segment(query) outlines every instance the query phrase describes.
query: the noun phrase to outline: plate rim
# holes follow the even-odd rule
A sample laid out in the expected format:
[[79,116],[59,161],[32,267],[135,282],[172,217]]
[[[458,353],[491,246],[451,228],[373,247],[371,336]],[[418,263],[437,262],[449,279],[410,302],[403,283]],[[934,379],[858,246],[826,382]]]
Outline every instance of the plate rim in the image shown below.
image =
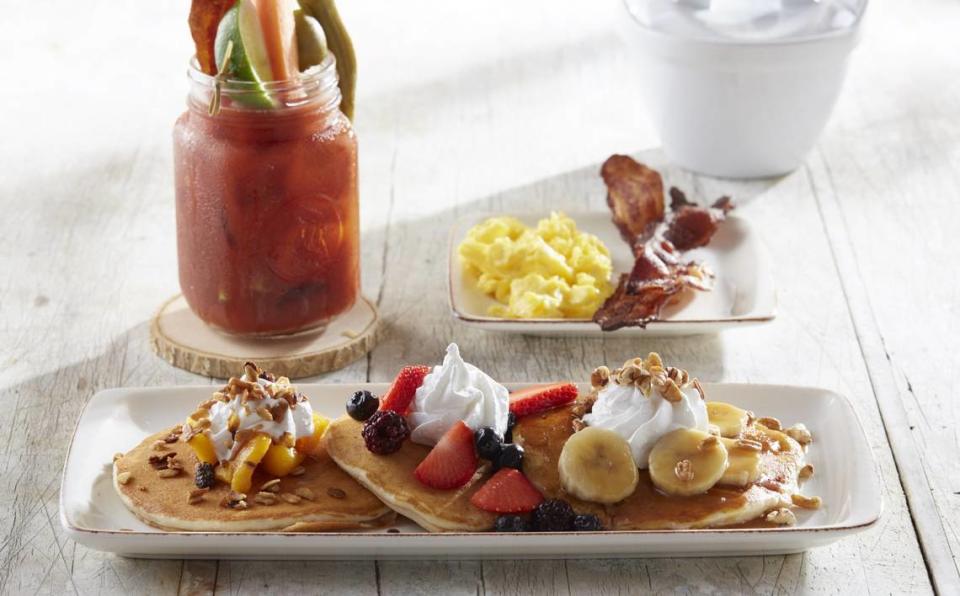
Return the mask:
[[[455,319],[476,327],[499,328],[503,327],[548,325],[557,329],[593,331],[603,331],[591,318],[556,318],[516,319],[469,313],[462,309],[455,297],[454,286],[454,269],[457,263],[456,244],[464,223],[490,217],[505,216],[519,218],[543,218],[542,213],[533,211],[501,213],[483,211],[464,215],[456,219],[451,226],[448,236],[447,261],[447,286],[448,308]],[[645,327],[631,326],[607,332],[611,334],[626,330],[637,332],[651,331],[651,327],[702,325],[725,326],[752,325],[766,323],[774,320],[778,315],[779,297],[775,281],[771,273],[767,254],[759,238],[754,238],[754,244],[758,249],[757,256],[760,261],[757,278],[764,278],[770,286],[769,310],[758,315],[723,318],[679,319],[656,319],[647,323]],[[576,221],[576,216],[599,216],[602,212],[594,210],[571,211],[559,210]],[[747,218],[732,214],[726,219],[735,221],[754,235],[754,229]]]
[[[493,532],[390,533],[386,532],[296,532],[262,531],[240,532],[192,531],[156,529],[150,531],[138,530],[105,530],[79,526],[69,517],[64,503],[67,474],[72,459],[74,443],[91,405],[112,395],[135,391],[157,391],[208,390],[216,385],[175,385],[171,386],[134,386],[103,389],[95,393],[83,407],[74,428],[63,465],[58,500],[61,526],[74,540],[78,536],[147,537],[167,539],[178,537],[205,538],[239,536],[262,536],[301,539],[323,537],[349,537],[361,540],[378,540],[386,536],[409,539],[451,539],[456,538],[503,539],[504,535]],[[846,396],[831,389],[809,385],[791,385],[763,383],[707,382],[704,387],[721,385],[729,388],[748,387],[756,389],[787,389],[821,393],[841,401],[856,424],[859,439],[869,456],[873,472],[871,479],[877,489],[877,500],[866,520],[857,523],[763,528],[723,528],[640,530],[608,530],[592,536],[634,536],[640,538],[647,536],[745,536],[761,534],[792,535],[833,533],[850,534],[863,531],[877,524],[885,512],[885,499],[882,490],[882,475],[858,413]],[[388,382],[359,382],[307,383],[302,385],[329,388],[363,386],[368,387],[387,387]],[[511,537],[524,539],[536,537],[582,535],[576,532],[525,532]],[[515,387],[542,384],[542,382],[519,381],[513,382],[506,381],[501,384]],[[576,383],[582,387],[586,383]]]

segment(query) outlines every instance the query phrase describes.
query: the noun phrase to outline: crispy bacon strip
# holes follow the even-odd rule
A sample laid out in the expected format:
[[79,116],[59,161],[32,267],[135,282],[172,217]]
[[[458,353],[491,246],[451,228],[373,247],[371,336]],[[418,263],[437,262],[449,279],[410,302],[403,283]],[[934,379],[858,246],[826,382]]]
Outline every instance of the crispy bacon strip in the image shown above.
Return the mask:
[[664,195],[662,179],[658,172],[624,155],[613,155],[604,162],[601,169],[601,175],[607,187],[607,202],[613,214],[613,219],[625,241],[632,244],[637,237],[643,235],[649,226],[662,220],[664,216]]
[[630,274],[622,274],[616,290],[595,314],[593,319],[607,332],[626,326],[645,326],[651,321],[657,319],[670,298],[686,288],[708,291],[713,287],[713,274],[701,263],[681,260],[681,252],[708,244],[719,224],[733,207],[729,197],[722,197],[709,208],[700,207],[687,200],[683,192],[674,187],[670,189],[671,213],[665,217],[663,210],[663,188],[659,174],[626,156],[615,155],[606,161],[601,171],[608,188],[608,203],[621,234],[632,247],[636,259]]
[[196,55],[202,71],[209,75],[214,75],[218,72],[214,54],[214,43],[219,24],[225,13],[232,7],[236,0],[192,0],[188,21],[192,37],[195,43]]

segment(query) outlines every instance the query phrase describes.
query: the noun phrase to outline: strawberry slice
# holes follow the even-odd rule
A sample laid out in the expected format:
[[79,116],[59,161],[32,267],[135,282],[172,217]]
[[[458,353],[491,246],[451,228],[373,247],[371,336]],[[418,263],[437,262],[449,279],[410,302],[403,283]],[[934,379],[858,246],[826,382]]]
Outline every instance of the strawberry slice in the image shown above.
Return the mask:
[[531,511],[543,501],[543,497],[521,471],[510,468],[503,468],[491,477],[470,499],[471,503],[478,508],[488,512],[501,513],[525,513]]
[[538,385],[515,391],[510,394],[509,410],[518,418],[532,414],[538,413],[567,404],[575,400],[578,394],[577,386],[572,383],[556,383],[545,385]]
[[383,395],[380,410],[391,410],[402,415],[406,415],[414,398],[417,388],[423,383],[424,379],[431,370],[429,366],[418,365],[403,367],[384,396]]
[[415,477],[422,483],[432,488],[444,490],[457,488],[467,483],[473,477],[478,465],[478,459],[475,451],[473,430],[459,420],[439,441],[414,471]]

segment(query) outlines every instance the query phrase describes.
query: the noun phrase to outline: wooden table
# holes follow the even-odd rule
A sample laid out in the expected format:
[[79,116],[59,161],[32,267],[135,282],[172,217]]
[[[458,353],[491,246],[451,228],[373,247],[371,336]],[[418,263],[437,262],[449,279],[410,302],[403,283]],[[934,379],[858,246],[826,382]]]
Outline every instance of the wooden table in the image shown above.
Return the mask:
[[[186,95],[187,2],[10,2],[0,10],[0,53],[4,81],[0,96],[0,407],[0,461],[7,497],[0,505],[0,593],[122,592],[165,593],[540,593],[729,592],[958,593],[960,463],[954,383],[960,380],[960,292],[954,267],[960,258],[960,4],[946,0],[875,2],[834,119],[805,166],[783,179],[745,183],[702,178],[668,167],[638,99],[643,77],[615,34],[612,0],[587,10],[584,1],[463,2],[341,2],[362,66],[356,124],[361,143],[364,292],[376,299],[389,324],[388,335],[370,357],[322,379],[388,381],[402,363],[438,360],[446,343],[457,340],[468,358],[502,380],[582,378],[594,367],[653,349],[706,380],[811,384],[849,395],[862,419],[882,470],[885,510],[881,523],[864,534],[805,554],[747,558],[460,562],[263,562],[130,560],[88,550],[64,538],[58,519],[58,487],[65,450],[78,414],[93,392],[114,386],[214,383],[168,366],[149,351],[147,322],[160,302],[177,291],[170,131]],[[630,152],[666,169],[667,178],[703,198],[731,192],[762,235],[774,260],[779,291],[779,316],[767,326],[703,337],[645,341],[549,339],[483,334],[456,325],[445,307],[446,234],[455,217],[476,210],[604,209],[597,165],[613,152]]]

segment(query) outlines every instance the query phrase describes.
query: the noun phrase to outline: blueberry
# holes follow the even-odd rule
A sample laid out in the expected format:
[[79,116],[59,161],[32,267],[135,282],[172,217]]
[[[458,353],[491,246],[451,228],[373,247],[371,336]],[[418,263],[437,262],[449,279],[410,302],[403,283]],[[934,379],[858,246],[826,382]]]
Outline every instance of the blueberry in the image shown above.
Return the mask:
[[478,455],[482,458],[493,462],[497,461],[500,455],[502,446],[502,439],[494,429],[490,427],[485,427],[478,429],[475,433],[475,443]]
[[516,515],[501,515],[496,519],[494,529],[497,532],[524,532],[529,529],[529,525],[524,517]]
[[508,415],[508,421],[507,430],[504,436],[504,443],[512,443],[513,441],[512,431],[515,426],[517,421],[516,417],[514,413],[510,412]]
[[519,445],[511,443],[503,446],[496,464],[497,469],[504,468],[513,468],[521,471],[524,457],[524,449]]
[[573,521],[573,531],[598,531],[603,530],[602,524],[596,515],[576,515]]
[[369,391],[363,390],[354,393],[347,401],[346,406],[346,410],[349,416],[358,421],[364,421],[368,419],[379,409],[380,400]]

